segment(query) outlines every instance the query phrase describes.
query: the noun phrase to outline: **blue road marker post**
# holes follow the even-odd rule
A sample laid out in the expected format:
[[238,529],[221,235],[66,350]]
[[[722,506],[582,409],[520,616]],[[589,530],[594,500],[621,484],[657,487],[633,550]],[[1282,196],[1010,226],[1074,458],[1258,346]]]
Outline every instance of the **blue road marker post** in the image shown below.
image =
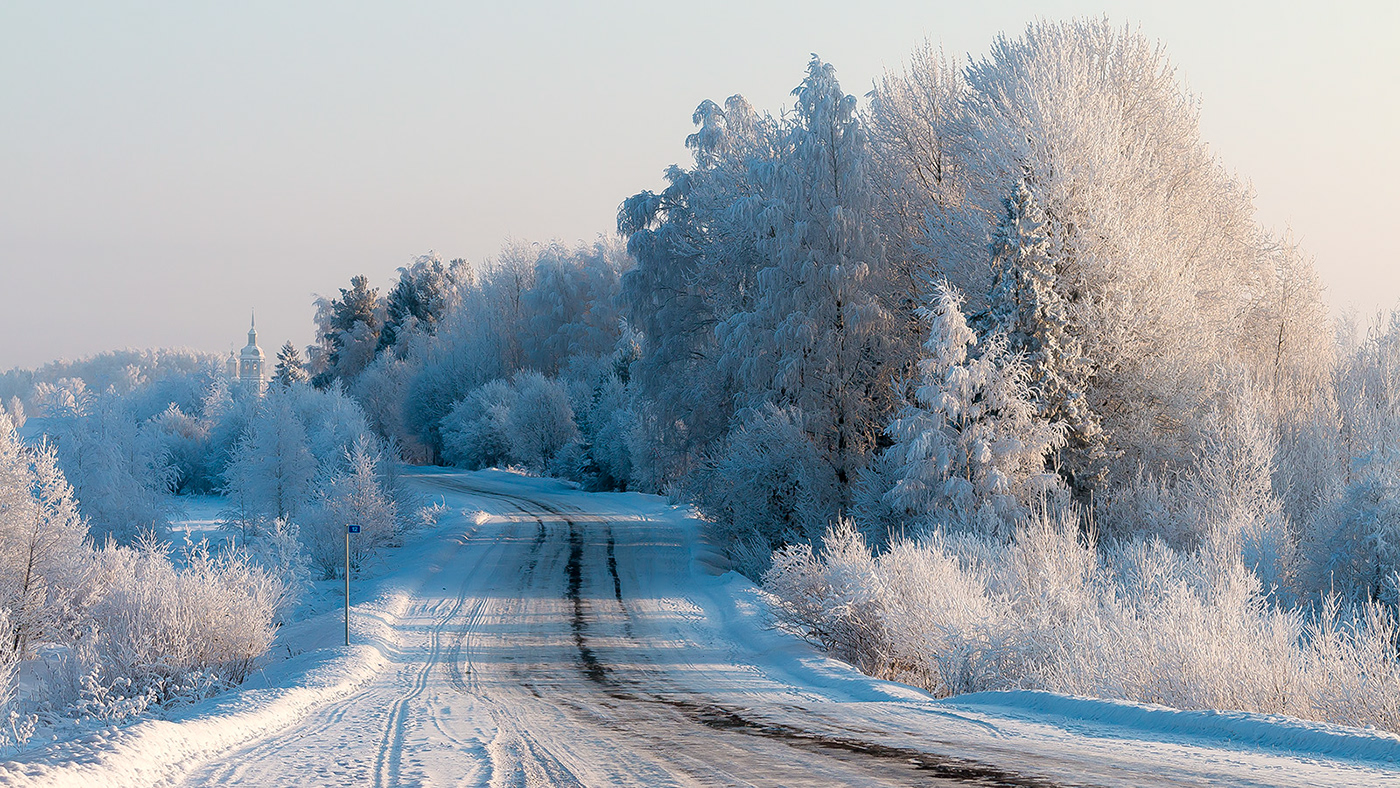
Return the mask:
[[345,644],[349,646],[350,600],[350,535],[360,533],[361,526],[349,523],[346,527],[345,544],[345,565],[344,569],[345,583]]

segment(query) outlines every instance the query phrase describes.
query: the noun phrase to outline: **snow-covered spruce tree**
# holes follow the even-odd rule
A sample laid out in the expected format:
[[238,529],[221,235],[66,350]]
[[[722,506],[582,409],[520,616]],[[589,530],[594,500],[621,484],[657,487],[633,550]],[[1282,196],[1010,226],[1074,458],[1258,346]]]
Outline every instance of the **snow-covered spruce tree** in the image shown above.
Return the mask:
[[720,325],[721,368],[742,382],[741,398],[752,408],[766,403],[799,409],[804,415],[802,426],[844,488],[849,486],[873,449],[882,421],[891,409],[887,386],[877,384],[879,372],[892,353],[887,338],[895,332],[891,315],[873,291],[884,268],[884,254],[873,218],[868,143],[856,109],[856,99],[842,92],[833,67],[813,57],[804,80],[793,92],[797,103],[792,121],[785,126],[780,160],[755,172],[764,194],[739,203],[756,231],[761,262],[753,304]]
[[304,367],[299,349],[289,340],[279,350],[273,378],[274,383],[285,389],[296,383],[307,382],[308,376]]
[[992,282],[984,331],[1004,334],[1009,352],[1023,355],[1029,370],[1029,381],[1040,420],[1063,423],[1068,430],[1067,451],[1060,468],[1073,486],[1077,481],[1081,492],[1087,492],[1103,476],[1103,437],[1099,415],[1091,409],[1087,394],[1093,371],[1091,361],[1085,357],[1065,294],[1061,292],[1056,262],[1053,258],[1046,217],[1024,179],[1019,180],[1014,194],[1003,201],[1004,213],[992,240]]
[[906,404],[886,430],[895,443],[888,450],[902,466],[897,483],[887,494],[888,501],[902,507],[923,527],[947,526],[1003,535],[1033,501],[1064,489],[1056,474],[1046,471],[1046,457],[1065,442],[1065,425],[1040,419],[1029,383],[1029,371],[1021,355],[1009,353],[1004,336],[995,333],[980,344],[962,312],[962,295],[945,281],[936,286],[933,305],[924,312],[930,328],[924,356],[918,363],[919,379],[908,388]]

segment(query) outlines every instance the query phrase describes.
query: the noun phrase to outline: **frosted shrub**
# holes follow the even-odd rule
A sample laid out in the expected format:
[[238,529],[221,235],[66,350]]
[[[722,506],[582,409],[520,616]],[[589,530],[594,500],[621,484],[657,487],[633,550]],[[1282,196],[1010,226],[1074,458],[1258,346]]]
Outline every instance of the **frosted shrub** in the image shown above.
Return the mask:
[[1021,523],[1010,543],[974,535],[934,532],[920,541],[900,540],[877,559],[853,533],[834,528],[819,555],[804,545],[779,551],[765,580],[779,622],[813,638],[834,654],[878,675],[919,685],[941,696],[984,690],[1029,688],[1190,708],[1236,709],[1400,730],[1400,665],[1395,618],[1375,602],[1348,609],[1331,600],[1314,612],[1279,607],[1238,557],[1215,542],[1191,553],[1177,553],[1158,539],[1100,546],[1083,536],[1074,512],[1043,512]]
[[271,644],[275,633],[274,616],[287,591],[282,581],[256,563],[245,551],[233,547],[214,552],[205,541],[185,547],[181,568],[172,563],[165,547],[147,538],[132,549],[109,543],[94,554],[94,572],[85,615],[93,630],[90,644],[97,662],[84,693],[90,703],[109,706],[119,697],[128,699],[149,696],[151,704],[166,705],[242,681]]
[[805,632],[839,657],[868,669],[877,668],[884,655],[883,616],[875,562],[863,539],[847,520],[827,532],[819,561],[808,544],[788,546],[774,554],[772,564],[764,576],[764,581],[777,597],[784,619],[801,625]]
[[397,503],[383,483],[381,466],[388,461],[371,441],[360,438],[346,455],[349,471],[332,477],[325,482],[316,503],[305,520],[302,537],[311,562],[324,578],[331,578],[343,567],[346,526],[352,523],[361,527],[359,535],[351,540],[351,566],[356,569],[382,548],[400,543],[400,515]]
[[551,468],[561,451],[577,440],[579,434],[566,390],[562,384],[537,372],[530,371],[518,374],[511,380],[494,380],[476,389],[453,407],[441,425],[444,458],[462,467],[479,468],[511,462],[539,474]]
[[273,521],[247,547],[248,553],[277,583],[273,590],[281,592],[272,600],[277,623],[285,623],[287,617],[298,604],[308,584],[311,570],[311,559],[301,541],[301,529],[296,523],[286,520],[278,519]]
[[[802,428],[802,412],[766,405],[748,419],[704,465],[690,476],[687,493],[713,521],[718,543],[730,547],[749,545],[762,549],[762,556],[782,545],[817,540],[835,514],[838,493],[834,470],[825,462]],[[761,563],[741,568],[755,578],[766,567]]]
[[[10,647],[9,643],[0,639],[0,721],[17,712],[13,709],[16,693],[17,668],[20,655],[18,650]],[[0,608],[0,632],[11,632],[13,627],[9,609]],[[4,738],[4,731],[0,731],[0,741]]]

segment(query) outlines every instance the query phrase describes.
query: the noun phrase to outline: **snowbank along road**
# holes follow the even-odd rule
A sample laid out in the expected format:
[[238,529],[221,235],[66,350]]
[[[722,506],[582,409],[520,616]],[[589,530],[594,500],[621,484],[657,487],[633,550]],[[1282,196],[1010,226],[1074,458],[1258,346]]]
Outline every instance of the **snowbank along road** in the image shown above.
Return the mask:
[[[435,532],[401,553],[402,566],[365,594],[353,613],[358,649],[332,648],[274,683],[322,687],[312,696],[251,690],[173,722],[147,723],[0,766],[0,784],[140,784],[296,786],[693,786],[942,785],[1017,786],[1094,785],[1400,785],[1389,759],[1400,755],[1400,738],[1236,714],[1229,718],[1068,699],[1110,713],[1070,714],[1045,693],[989,693],[950,703],[900,685],[869,679],[767,625],[761,593],[735,574],[721,574],[693,519],[653,496],[581,494],[555,482],[493,472],[466,474],[428,470],[414,475],[413,484],[452,507]],[[1124,723],[1157,711],[1170,720],[1146,725]],[[240,734],[183,734],[192,727]]]

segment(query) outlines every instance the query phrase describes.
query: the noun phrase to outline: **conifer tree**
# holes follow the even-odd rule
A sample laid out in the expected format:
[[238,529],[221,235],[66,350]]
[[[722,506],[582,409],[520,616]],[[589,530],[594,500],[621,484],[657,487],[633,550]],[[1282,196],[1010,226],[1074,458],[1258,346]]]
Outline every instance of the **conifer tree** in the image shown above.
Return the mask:
[[379,335],[383,325],[383,314],[378,289],[370,287],[368,278],[362,274],[351,278],[351,288],[340,288],[340,297],[335,299],[318,298],[317,302],[318,344],[312,348],[312,369],[316,372],[310,381],[319,388],[325,388],[335,380],[353,378],[372,360],[377,350]]
[[464,259],[454,259],[445,264],[438,256],[431,253],[418,257],[409,265],[399,269],[400,278],[386,298],[384,324],[379,335],[378,351],[396,346],[404,330],[419,330],[429,334],[434,333],[439,322],[459,297],[459,290],[473,281],[471,268]]
[[989,297],[987,330],[1004,334],[1009,352],[1022,354],[1030,372],[1028,378],[1038,415],[1043,421],[1064,423],[1069,431],[1068,447],[1073,458],[1065,472],[1083,486],[1100,475],[1099,462],[1103,456],[1101,420],[1089,405],[1087,392],[1093,369],[1073,326],[1070,302],[1062,291],[1049,233],[1049,220],[1023,177],[1013,195],[1003,200],[1004,213],[991,244],[993,282]]
[[284,388],[289,388],[295,383],[307,381],[308,377],[304,367],[299,349],[289,340],[281,348],[278,353],[274,377],[274,381]]
[[895,443],[889,450],[901,466],[896,484],[887,497],[926,526],[949,525],[989,532],[1003,530],[1037,495],[1059,488],[1057,477],[1045,472],[1045,456],[1064,444],[1064,424],[1046,422],[1038,417],[1029,384],[1029,369],[1020,355],[1009,352],[1004,335],[992,334],[973,355],[979,339],[962,312],[962,295],[944,281],[937,286],[933,306],[923,311],[930,327],[924,358],[918,362],[919,377],[908,402],[886,430]]

